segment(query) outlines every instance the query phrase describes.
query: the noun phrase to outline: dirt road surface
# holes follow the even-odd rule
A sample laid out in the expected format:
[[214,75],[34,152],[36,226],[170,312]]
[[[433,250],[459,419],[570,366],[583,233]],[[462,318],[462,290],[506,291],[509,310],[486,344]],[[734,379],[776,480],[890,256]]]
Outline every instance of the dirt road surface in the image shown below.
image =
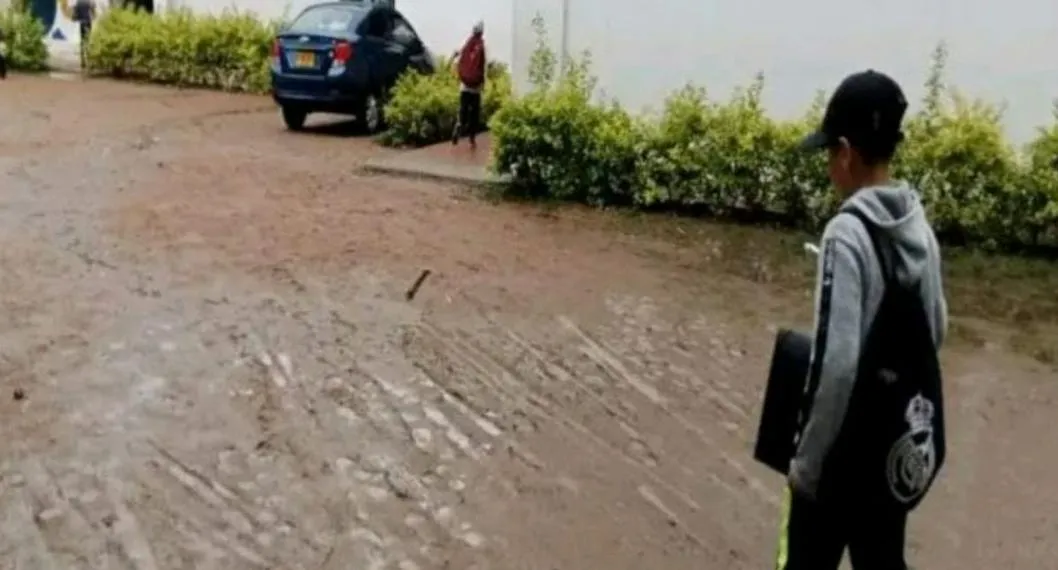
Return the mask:
[[[438,183],[365,176],[358,166],[379,149],[341,125],[302,135],[286,133],[268,99],[110,83],[17,77],[0,84],[0,427],[0,568],[41,569],[639,569],[766,568],[773,556],[781,481],[749,459],[759,397],[775,326],[806,322],[809,294],[772,285],[763,266],[746,279],[711,270],[713,262],[731,254],[717,241],[690,248],[614,230],[593,213],[489,203]],[[951,458],[941,484],[914,519],[909,556],[920,568],[1058,568],[1058,443],[1052,421],[1058,390],[1054,370],[986,342],[973,350],[954,345],[945,352],[951,408]],[[404,293],[424,268],[433,271],[414,300]]]

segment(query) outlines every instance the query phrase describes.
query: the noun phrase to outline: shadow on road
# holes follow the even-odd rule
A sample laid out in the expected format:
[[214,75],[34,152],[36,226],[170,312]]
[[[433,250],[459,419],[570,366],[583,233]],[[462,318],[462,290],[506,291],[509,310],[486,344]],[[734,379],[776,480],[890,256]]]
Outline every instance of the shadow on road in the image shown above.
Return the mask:
[[369,136],[358,128],[354,119],[345,116],[321,114],[319,115],[310,115],[310,119],[311,123],[305,126],[301,133],[322,136],[330,136],[347,138],[350,137],[367,137]]

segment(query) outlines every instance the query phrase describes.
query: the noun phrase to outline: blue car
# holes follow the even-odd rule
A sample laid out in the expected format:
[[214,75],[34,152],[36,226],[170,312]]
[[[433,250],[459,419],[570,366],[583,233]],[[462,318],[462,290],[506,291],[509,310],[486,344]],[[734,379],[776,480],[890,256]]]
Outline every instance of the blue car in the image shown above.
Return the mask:
[[408,21],[386,1],[361,0],[322,3],[308,7],[277,35],[272,48],[271,73],[273,98],[281,108],[283,120],[290,130],[302,130],[308,113],[323,112],[353,115],[362,131],[369,133],[380,132],[384,127],[383,110],[387,95],[399,76],[410,68],[427,74],[434,72],[434,59]]

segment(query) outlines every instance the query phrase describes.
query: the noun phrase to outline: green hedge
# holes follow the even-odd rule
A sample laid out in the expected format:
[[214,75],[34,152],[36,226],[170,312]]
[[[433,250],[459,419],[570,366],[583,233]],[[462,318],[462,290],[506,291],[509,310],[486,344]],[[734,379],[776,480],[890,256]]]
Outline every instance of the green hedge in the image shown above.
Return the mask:
[[22,7],[17,3],[13,3],[0,12],[0,30],[8,46],[8,65],[10,69],[30,71],[42,71],[48,68],[48,53],[45,42],[46,31],[40,21],[33,17]]
[[[800,120],[784,121],[768,117],[760,101],[765,79],[758,75],[752,83],[725,101],[712,100],[702,88],[689,86],[670,95],[659,115],[635,117],[617,105],[593,103],[594,84],[587,55],[559,74],[541,23],[537,20],[538,45],[530,66],[531,92],[506,104],[491,120],[494,170],[510,177],[509,191],[524,195],[579,201],[599,205],[629,205],[647,208],[661,208],[754,220],[771,220],[816,231],[839,204],[827,180],[824,157],[797,152],[795,146],[802,136],[818,125],[824,102],[822,94]],[[947,53],[942,45],[935,51],[922,108],[906,121],[908,139],[895,164],[897,175],[919,188],[939,235],[946,241],[1014,249],[1058,246],[1058,105],[1052,126],[1041,128],[1035,141],[1019,150],[1004,139],[998,107],[969,98],[943,83]]]
[[[438,58],[437,72],[432,74],[408,73],[401,77],[395,85],[385,109],[388,129],[381,140],[384,144],[420,146],[438,142],[450,137],[457,120],[460,85],[452,59]],[[512,87],[509,71],[505,65],[493,62],[489,64],[482,104],[482,120],[486,125],[496,111],[511,99]]]
[[196,15],[187,10],[169,10],[155,15],[122,8],[112,8],[104,11],[92,29],[87,54],[89,71],[115,77],[183,86],[263,93],[270,88],[269,55],[276,28],[275,23],[263,22],[251,14],[228,10],[219,15]]

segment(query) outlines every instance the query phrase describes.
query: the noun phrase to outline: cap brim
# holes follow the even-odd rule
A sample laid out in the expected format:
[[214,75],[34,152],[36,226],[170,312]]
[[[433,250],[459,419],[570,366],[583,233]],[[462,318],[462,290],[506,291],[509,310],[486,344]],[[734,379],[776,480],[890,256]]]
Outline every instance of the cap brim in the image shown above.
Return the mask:
[[822,150],[830,146],[830,137],[821,131],[816,131],[804,138],[799,145],[799,149],[807,151],[817,151]]

